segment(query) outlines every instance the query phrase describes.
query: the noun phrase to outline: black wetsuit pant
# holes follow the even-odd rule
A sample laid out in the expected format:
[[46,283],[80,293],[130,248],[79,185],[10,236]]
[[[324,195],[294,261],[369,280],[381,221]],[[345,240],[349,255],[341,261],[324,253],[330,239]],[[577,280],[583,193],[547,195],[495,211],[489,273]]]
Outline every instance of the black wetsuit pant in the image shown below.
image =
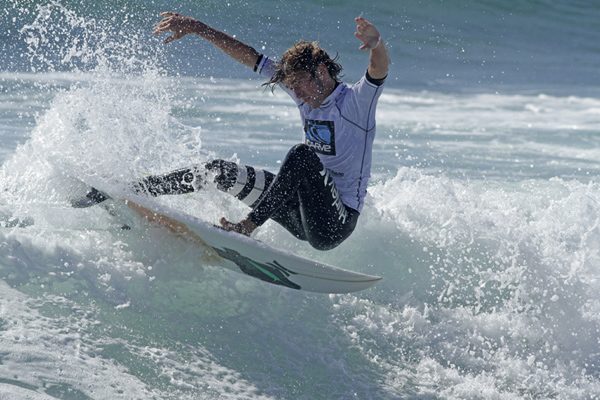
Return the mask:
[[310,147],[304,144],[300,144],[293,147],[287,155],[277,175],[263,170],[222,160],[215,160],[204,164],[178,170],[162,175],[147,176],[136,186],[139,190],[154,195],[191,193],[205,185],[210,174],[216,174],[214,180],[218,189],[231,194],[252,208],[248,218],[260,226],[269,219],[273,219],[299,239],[307,241],[315,248],[321,250],[331,249],[342,243],[353,232],[360,212],[343,204],[334,182],[316,154]]

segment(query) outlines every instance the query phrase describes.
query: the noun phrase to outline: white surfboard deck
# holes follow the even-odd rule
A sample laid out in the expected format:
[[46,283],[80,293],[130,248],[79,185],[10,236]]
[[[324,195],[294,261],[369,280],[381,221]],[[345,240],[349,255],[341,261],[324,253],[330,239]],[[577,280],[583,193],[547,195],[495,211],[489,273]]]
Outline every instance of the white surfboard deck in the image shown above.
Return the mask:
[[366,289],[381,281],[381,277],[358,273],[311,260],[271,246],[246,236],[227,230],[184,213],[155,204],[150,204],[136,199],[135,201],[125,200],[126,204],[148,220],[166,227],[178,234],[207,247],[209,252],[208,262],[276,285],[298,290],[321,293],[350,293]]

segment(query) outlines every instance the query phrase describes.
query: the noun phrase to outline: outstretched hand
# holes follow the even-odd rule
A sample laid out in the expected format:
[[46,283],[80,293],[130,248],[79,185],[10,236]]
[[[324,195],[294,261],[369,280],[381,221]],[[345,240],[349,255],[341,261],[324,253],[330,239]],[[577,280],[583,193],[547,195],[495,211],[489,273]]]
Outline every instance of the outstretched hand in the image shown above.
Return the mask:
[[357,30],[355,33],[355,37],[362,41],[363,45],[359,49],[368,51],[372,50],[378,46],[381,40],[381,36],[377,29],[368,21],[362,17],[355,18],[357,25]]
[[164,18],[153,28],[153,34],[156,35],[162,33],[172,31],[173,35],[165,39],[164,43],[166,44],[179,39],[190,33],[196,33],[196,28],[199,21],[173,12],[165,12],[159,15]]

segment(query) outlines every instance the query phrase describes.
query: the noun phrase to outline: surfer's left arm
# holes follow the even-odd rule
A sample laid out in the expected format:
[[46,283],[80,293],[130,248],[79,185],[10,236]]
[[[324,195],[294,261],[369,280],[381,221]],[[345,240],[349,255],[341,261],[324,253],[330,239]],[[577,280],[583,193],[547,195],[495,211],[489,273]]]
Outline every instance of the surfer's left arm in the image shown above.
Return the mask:
[[386,45],[377,29],[372,24],[362,17],[355,18],[357,25],[357,31],[354,33],[356,38],[363,42],[363,44],[359,49],[361,50],[370,51],[370,64],[368,68],[368,73],[370,77],[377,80],[386,78],[390,65],[390,61],[388,51]]

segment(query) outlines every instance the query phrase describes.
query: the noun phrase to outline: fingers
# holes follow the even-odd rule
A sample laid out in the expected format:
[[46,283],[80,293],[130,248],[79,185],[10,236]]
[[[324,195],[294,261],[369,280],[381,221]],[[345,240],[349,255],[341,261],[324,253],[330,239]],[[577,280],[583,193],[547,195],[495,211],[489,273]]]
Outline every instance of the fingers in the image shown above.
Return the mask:
[[365,19],[363,17],[359,17],[355,19],[355,20],[357,24],[357,31],[354,35],[363,35],[365,34],[372,29],[374,29],[374,26]]
[[233,231],[247,236],[250,236],[257,227],[255,223],[248,219],[245,219],[236,224],[227,221],[224,217],[220,219],[220,223],[222,227],[227,230]]
[[243,234],[247,234],[244,230],[242,226],[239,224],[235,224],[230,222],[223,217],[220,220],[221,227],[227,230],[232,231]]
[[171,18],[165,18],[154,27],[152,33],[155,35],[165,32],[169,31],[170,29]]
[[362,17],[357,17],[359,18],[355,18],[355,20],[357,24],[357,30],[358,32],[362,32],[369,26],[374,26],[364,18]]
[[235,225],[226,220],[223,216],[220,220],[220,223],[223,228],[229,230],[233,230],[235,226]]
[[173,35],[169,37],[164,40],[164,44],[167,44],[182,37],[187,33],[182,30],[183,25],[185,22],[185,17],[180,14],[172,12],[162,12],[159,16],[164,18],[153,28],[152,34],[156,35],[167,32],[173,32]]
[[371,50],[378,46],[380,40],[380,36],[377,30],[372,24],[362,17],[355,18],[357,25],[357,29],[355,33],[356,38],[364,43],[358,48],[361,50]]
[[183,15],[171,12],[165,12],[158,15],[163,18],[153,29],[153,34],[158,34],[163,33],[169,31],[173,31],[176,26],[178,21],[182,21],[184,19]]
[[160,15],[162,16],[166,14],[170,14],[161,20],[153,29],[153,34],[157,34],[165,32],[171,30],[172,24],[174,20],[174,17],[177,17],[177,14],[169,13],[164,13]]

